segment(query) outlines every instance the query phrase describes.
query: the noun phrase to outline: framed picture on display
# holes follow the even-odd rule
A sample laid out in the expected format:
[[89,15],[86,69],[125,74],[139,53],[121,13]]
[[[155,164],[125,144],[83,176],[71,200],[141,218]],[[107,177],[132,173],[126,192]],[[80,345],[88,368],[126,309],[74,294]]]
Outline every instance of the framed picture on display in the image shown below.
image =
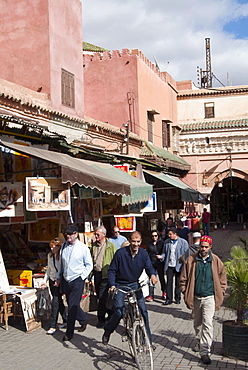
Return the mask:
[[136,220],[135,216],[115,216],[116,227],[117,225],[121,233],[122,232],[130,232],[135,231],[136,227]]

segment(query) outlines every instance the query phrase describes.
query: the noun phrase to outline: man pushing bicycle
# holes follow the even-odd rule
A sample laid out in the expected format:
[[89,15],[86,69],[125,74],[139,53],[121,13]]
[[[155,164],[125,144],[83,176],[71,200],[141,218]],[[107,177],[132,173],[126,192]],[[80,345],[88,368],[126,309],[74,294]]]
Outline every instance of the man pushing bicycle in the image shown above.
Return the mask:
[[[156,284],[157,280],[155,272],[148,254],[145,249],[140,248],[142,240],[140,232],[136,231],[131,233],[129,240],[130,245],[117,250],[115,254],[108,270],[108,283],[110,287],[110,291],[114,293],[117,290],[114,296],[114,312],[109,320],[104,327],[104,333],[102,339],[103,344],[107,345],[111,334],[117,327],[124,314],[125,304],[125,293],[117,289],[120,287],[126,287],[135,290],[140,287],[138,280],[144,268],[152,283],[152,284]],[[147,308],[146,308],[144,296],[141,290],[137,290],[136,294],[139,308],[144,320],[147,333],[152,344],[152,336],[150,331]]]

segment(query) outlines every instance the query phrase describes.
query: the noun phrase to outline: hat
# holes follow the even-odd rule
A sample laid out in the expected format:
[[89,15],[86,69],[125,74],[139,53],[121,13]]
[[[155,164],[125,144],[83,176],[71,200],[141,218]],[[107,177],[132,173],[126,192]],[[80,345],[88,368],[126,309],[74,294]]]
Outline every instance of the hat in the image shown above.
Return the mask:
[[75,232],[78,232],[78,227],[74,224],[70,224],[72,225],[68,225],[65,231],[66,234],[71,234]]
[[200,242],[201,243],[202,242],[206,242],[210,244],[211,246],[212,244],[212,238],[206,235],[205,235],[201,237]]
[[194,232],[192,235],[193,238],[200,238],[202,236],[200,232]]

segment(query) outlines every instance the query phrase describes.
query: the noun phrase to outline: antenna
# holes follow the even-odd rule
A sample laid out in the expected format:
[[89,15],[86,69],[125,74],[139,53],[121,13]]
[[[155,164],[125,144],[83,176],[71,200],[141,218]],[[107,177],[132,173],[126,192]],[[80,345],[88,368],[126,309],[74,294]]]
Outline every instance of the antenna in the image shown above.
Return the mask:
[[210,38],[205,38],[206,48],[206,69],[204,72],[201,68],[200,71],[200,77],[201,87],[204,88],[211,88],[212,86],[212,74],[211,63],[210,44]]
[[156,55],[153,56],[155,63],[155,65],[158,70],[160,70],[160,68],[157,60],[155,56]]

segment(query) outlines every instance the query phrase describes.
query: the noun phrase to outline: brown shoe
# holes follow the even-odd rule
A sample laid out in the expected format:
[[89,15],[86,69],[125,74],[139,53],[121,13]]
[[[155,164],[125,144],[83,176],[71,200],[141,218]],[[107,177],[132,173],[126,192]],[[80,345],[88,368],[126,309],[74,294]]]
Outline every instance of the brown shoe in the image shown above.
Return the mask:
[[81,326],[78,330],[78,332],[84,332],[86,330],[87,324],[88,323],[81,325]]
[[104,331],[104,333],[102,337],[102,343],[105,345],[107,345],[109,341],[111,333],[107,331]]
[[62,341],[70,341],[72,338],[72,336],[66,335],[64,335],[62,339]]

